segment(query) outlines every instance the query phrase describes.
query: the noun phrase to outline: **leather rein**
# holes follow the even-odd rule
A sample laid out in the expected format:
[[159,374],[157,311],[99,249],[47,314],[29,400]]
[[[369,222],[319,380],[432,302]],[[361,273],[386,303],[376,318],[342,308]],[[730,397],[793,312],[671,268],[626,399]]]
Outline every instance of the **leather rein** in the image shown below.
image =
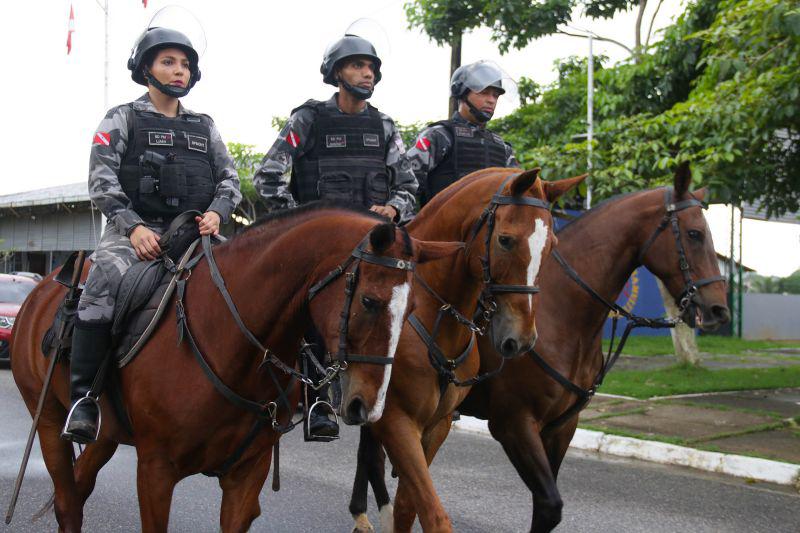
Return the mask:
[[[641,317],[628,311],[616,303],[607,300],[586,283],[557,250],[552,250],[552,255],[569,277],[593,298],[611,311],[612,325],[612,333],[607,355],[601,353],[602,365],[590,388],[584,389],[571,381],[548,363],[533,349],[527,353],[548,375],[577,397],[576,401],[564,412],[545,426],[541,431],[544,436],[557,429],[581,411],[588,404],[619,357],[632,330],[641,327],[646,327],[655,329],[674,328],[688,308],[692,313],[690,327],[694,327],[694,310],[689,308],[695,305],[693,299],[699,287],[725,280],[724,276],[717,276],[693,281],[681,237],[677,212],[692,207],[704,207],[703,203],[695,197],[675,203],[673,189],[665,186],[664,193],[665,214],[658,226],[644,244],[638,256],[638,261],[641,265],[647,251],[659,235],[669,226],[675,238],[679,264],[685,283],[685,288],[679,299],[679,315],[673,318],[655,318]],[[627,324],[615,348],[614,347],[619,317],[626,318]]]

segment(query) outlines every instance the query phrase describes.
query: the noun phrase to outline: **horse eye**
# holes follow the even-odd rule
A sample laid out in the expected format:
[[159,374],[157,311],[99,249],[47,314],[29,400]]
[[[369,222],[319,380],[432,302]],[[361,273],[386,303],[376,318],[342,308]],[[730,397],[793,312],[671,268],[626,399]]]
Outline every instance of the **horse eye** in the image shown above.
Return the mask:
[[514,243],[514,239],[509,236],[502,235],[498,236],[498,242],[500,246],[506,249],[510,249],[513,247]]
[[367,296],[361,296],[361,302],[362,306],[368,311],[374,312],[379,310],[381,306],[381,301],[371,298]]
[[700,231],[694,230],[688,230],[687,232],[688,236],[690,239],[698,242],[702,242],[703,240],[703,235]]

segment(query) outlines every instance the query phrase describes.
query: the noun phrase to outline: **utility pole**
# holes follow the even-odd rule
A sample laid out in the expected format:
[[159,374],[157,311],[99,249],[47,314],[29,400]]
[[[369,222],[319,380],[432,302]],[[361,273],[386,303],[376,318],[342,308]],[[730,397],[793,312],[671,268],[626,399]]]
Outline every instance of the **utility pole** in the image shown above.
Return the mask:
[[95,0],[97,4],[104,13],[104,102],[103,113],[107,111],[109,105],[108,100],[109,72],[109,36],[108,27],[109,13],[108,0],[104,0],[102,4],[99,0]]
[[587,187],[585,206],[587,210],[591,209],[592,201],[592,191],[591,187],[592,173],[593,128],[593,72],[594,68],[593,47],[593,34],[588,32],[588,37],[589,51],[587,67],[587,172],[589,175],[586,181]]

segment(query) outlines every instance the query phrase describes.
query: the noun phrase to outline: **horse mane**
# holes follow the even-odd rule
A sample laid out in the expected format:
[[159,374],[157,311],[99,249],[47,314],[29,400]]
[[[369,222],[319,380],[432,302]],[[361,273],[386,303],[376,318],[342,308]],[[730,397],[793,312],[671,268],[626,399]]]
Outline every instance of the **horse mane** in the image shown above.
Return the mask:
[[559,234],[584,223],[589,219],[603,212],[612,205],[629,197],[639,194],[647,193],[655,189],[650,189],[643,191],[635,191],[618,194],[604,200],[575,218],[570,220],[555,232]]

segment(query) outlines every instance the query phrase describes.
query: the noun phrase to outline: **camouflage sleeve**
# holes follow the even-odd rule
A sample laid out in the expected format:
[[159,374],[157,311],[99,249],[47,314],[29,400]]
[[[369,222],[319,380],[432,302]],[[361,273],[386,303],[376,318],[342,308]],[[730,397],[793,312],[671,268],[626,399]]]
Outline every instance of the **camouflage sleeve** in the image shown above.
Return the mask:
[[406,222],[414,216],[416,201],[415,193],[418,187],[417,180],[411,168],[402,139],[393,122],[389,122],[386,160],[386,164],[390,177],[390,185],[389,198],[385,204],[395,208],[398,213],[397,222]]
[[212,120],[211,120],[210,143],[210,149],[215,171],[216,190],[214,198],[207,211],[214,211],[220,215],[223,223],[228,221],[234,210],[241,200],[240,181],[233,160],[229,154],[220,134]]
[[90,153],[88,187],[91,200],[106,217],[109,221],[113,222],[121,234],[128,235],[133,228],[142,223],[142,219],[132,208],[131,201],[123,191],[118,177],[122,159],[128,143],[128,127],[130,106],[122,105],[111,109],[100,123],[94,135]]
[[313,120],[313,111],[303,108],[292,114],[262,161],[260,167],[255,174],[253,180],[254,186],[270,210],[295,207],[297,203],[291,193],[290,189],[293,161],[304,154],[308,147],[308,141]]
[[516,158],[514,152],[512,145],[507,142],[505,143],[506,149],[506,167],[520,167],[519,163]]
[[424,199],[426,198],[427,184],[427,179],[428,173],[438,166],[451,148],[452,142],[440,125],[424,129],[418,136],[413,147],[408,152],[408,157],[413,171],[417,179],[419,186],[419,196]]

